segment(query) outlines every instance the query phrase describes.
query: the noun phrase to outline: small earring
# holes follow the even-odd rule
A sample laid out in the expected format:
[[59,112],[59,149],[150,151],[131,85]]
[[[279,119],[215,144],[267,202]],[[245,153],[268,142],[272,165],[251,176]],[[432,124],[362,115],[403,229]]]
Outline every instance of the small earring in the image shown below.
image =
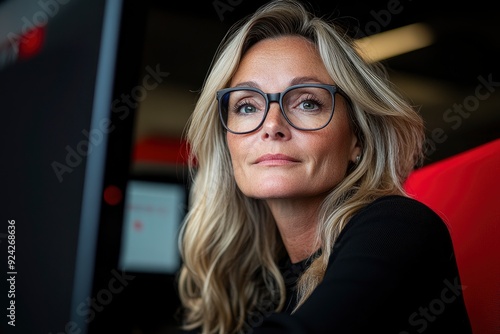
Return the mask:
[[356,158],[356,162],[355,163],[356,165],[359,164],[360,160],[360,155],[357,155]]

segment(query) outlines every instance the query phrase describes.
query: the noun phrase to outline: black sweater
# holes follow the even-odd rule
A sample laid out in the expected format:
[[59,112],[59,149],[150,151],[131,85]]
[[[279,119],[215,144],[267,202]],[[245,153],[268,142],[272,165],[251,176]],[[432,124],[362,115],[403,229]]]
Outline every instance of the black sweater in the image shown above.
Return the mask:
[[405,334],[409,333],[440,334],[472,333],[464,302],[452,241],[447,227],[438,215],[425,205],[412,199],[400,196],[387,196],[373,202],[354,216],[341,233],[335,245],[323,280],[308,299],[294,314],[289,315],[296,303],[294,278],[308,267],[307,260],[293,265],[288,261],[282,268],[287,288],[287,305],[282,313],[269,315],[262,313],[261,321],[252,320],[254,334],[275,333],[327,333],[331,334],[364,333]]
[[310,265],[307,260],[292,265],[288,258],[280,264],[287,288],[287,302],[283,312],[276,313],[266,310],[258,312],[247,321],[247,328],[251,327],[249,334],[317,334],[321,333],[336,334],[372,333],[395,334],[421,333],[426,334],[468,334],[472,333],[464,302],[452,241],[447,227],[440,217],[425,205],[415,200],[401,196],[388,196],[379,199],[368,205],[352,218],[337,239],[323,280],[296,313],[290,314],[296,304],[295,291],[296,278]]

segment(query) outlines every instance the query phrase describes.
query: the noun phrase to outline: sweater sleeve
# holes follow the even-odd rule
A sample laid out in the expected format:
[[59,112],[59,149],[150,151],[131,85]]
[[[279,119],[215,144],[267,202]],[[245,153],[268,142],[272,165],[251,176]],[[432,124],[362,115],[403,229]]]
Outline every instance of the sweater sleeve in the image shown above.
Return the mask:
[[472,333],[466,311],[451,239],[447,227],[437,214],[423,204],[412,199],[400,196],[388,196],[373,202],[353,217],[342,232],[335,245],[324,278],[304,304],[292,315],[281,313],[268,316],[263,315],[259,326],[253,329],[255,334],[274,333],[378,333]]

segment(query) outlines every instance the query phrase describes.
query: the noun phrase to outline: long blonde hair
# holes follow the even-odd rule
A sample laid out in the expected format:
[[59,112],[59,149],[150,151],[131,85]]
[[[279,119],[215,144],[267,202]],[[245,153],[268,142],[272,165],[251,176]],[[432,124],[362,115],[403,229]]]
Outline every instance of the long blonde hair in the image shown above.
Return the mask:
[[424,132],[422,119],[414,109],[397,91],[389,81],[382,64],[369,64],[360,57],[352,40],[341,26],[315,16],[296,0],[276,0],[263,6],[251,16],[233,26],[220,45],[188,125],[186,133],[192,161],[192,180],[190,208],[180,233],[179,245],[183,263],[179,276],[179,293],[184,312],[184,329],[202,328],[202,333],[240,333],[249,328],[249,318],[257,314],[264,316],[283,307],[285,295],[284,280],[276,263],[285,252],[272,216],[264,202],[244,196],[235,184],[224,131],[217,112],[216,91],[227,86],[238,66],[241,58],[249,48],[260,40],[287,35],[303,36],[314,43],[333,81],[351,97],[351,104],[349,109],[351,121],[362,147],[362,158],[339,185],[331,190],[321,206],[317,236],[323,251],[303,274],[298,283],[298,309],[322,280],[336,238],[353,215],[361,208],[378,197],[390,194],[404,194],[403,183],[411,170],[421,161]]

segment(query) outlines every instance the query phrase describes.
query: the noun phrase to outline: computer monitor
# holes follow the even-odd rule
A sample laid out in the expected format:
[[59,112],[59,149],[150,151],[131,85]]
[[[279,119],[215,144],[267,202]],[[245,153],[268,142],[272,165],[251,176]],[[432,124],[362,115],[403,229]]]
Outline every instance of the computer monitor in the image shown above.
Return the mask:
[[[144,23],[140,4],[118,0],[2,0],[0,5],[0,109],[3,117],[0,149],[4,157],[1,165],[2,185],[2,221],[0,225],[0,247],[3,265],[7,263],[8,250],[12,252],[11,267],[0,272],[1,302],[3,311],[1,333],[87,333],[90,313],[86,303],[94,297],[94,280],[100,269],[96,267],[97,245],[100,237],[102,212],[102,195],[110,168],[108,152],[109,145],[121,140],[123,149],[113,151],[115,162],[128,162],[134,110],[130,108],[129,116],[118,118],[125,114],[112,108],[120,93],[129,91],[137,84],[142,47],[141,42]],[[122,177],[118,187],[127,181]]]

